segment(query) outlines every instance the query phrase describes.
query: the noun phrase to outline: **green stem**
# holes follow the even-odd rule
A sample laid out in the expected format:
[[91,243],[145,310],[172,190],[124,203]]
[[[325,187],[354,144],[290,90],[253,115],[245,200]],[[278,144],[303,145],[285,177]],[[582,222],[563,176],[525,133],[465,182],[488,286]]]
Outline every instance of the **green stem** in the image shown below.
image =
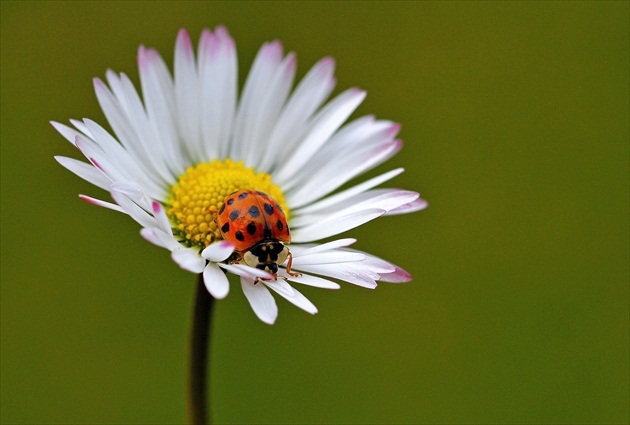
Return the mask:
[[189,384],[188,403],[189,423],[196,425],[207,425],[209,416],[209,404],[207,404],[208,396],[207,392],[208,370],[209,334],[212,310],[214,302],[214,298],[209,294],[204,284],[203,275],[199,274],[195,298],[190,344]]

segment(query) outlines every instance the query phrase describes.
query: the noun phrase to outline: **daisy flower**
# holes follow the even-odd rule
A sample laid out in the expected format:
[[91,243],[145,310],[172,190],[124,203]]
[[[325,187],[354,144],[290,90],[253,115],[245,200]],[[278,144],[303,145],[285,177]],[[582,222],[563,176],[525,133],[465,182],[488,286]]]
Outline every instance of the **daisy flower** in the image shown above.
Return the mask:
[[[400,167],[340,191],[336,189],[395,155],[403,145],[396,137],[400,127],[397,123],[366,116],[345,123],[366,96],[364,91],[352,87],[327,101],[335,85],[333,58],[323,58],[293,87],[297,60],[293,53],[284,54],[280,41],[265,43],[258,52],[240,95],[238,89],[236,44],[223,26],[213,31],[203,30],[196,52],[186,31],[181,29],[176,40],[173,74],[155,49],[140,47],[138,53],[141,95],[126,75],[107,70],[105,81],[94,78],[96,96],[113,133],[90,119],[70,120],[72,127],[55,122],[51,124],[85,156],[87,162],[61,156],[55,157],[60,164],[83,179],[111,193],[111,201],[80,195],[84,201],[128,215],[141,226],[140,234],[148,241],[170,251],[172,259],[183,269],[202,275],[207,290],[216,300],[226,297],[231,287],[226,273],[238,276],[243,291],[257,317],[264,322],[273,325],[279,312],[272,291],[310,314],[318,309],[290,283],[337,290],[339,281],[374,289],[378,282],[407,282],[411,276],[399,267],[370,254],[349,248],[356,240],[333,237],[381,216],[414,212],[427,206],[416,192],[391,188],[375,188],[403,172]],[[262,191],[275,200],[291,230],[287,261],[279,265],[278,271],[252,266],[217,224],[217,217],[229,194],[244,190]]]

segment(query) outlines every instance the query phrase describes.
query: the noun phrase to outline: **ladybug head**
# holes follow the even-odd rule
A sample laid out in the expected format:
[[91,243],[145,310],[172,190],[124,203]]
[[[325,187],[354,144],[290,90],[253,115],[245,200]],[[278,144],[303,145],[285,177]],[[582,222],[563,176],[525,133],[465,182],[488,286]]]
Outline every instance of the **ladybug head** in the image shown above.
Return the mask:
[[288,248],[281,242],[276,239],[266,239],[254,245],[254,246],[244,253],[243,258],[247,265],[266,271],[276,276],[278,271],[278,266],[285,262],[289,254]]

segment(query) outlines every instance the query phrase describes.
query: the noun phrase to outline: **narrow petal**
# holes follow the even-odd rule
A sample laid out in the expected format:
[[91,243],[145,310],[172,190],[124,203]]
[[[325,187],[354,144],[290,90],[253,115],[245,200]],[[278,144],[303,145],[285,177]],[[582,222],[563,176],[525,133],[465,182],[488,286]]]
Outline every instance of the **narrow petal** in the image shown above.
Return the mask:
[[278,279],[276,280],[261,280],[261,284],[262,283],[285,297],[289,297],[293,296],[295,292],[294,288],[290,285],[283,279]]
[[294,229],[292,235],[293,242],[306,242],[318,240],[338,234],[359,226],[365,223],[383,215],[387,211],[379,209],[369,209],[341,216],[334,216],[330,217],[325,220],[318,222],[306,227]]
[[226,264],[220,263],[219,266],[224,269],[237,275],[251,280],[255,280],[256,278],[267,279],[273,279],[273,276],[267,272],[246,265],[240,264]]
[[352,284],[366,288],[373,289],[377,287],[376,279],[379,279],[379,275],[369,273],[362,271],[349,268],[344,265],[341,267],[335,267],[331,265],[308,265],[301,267],[295,269],[299,270],[325,276],[345,281]]
[[326,211],[322,211],[314,213],[301,215],[291,219],[292,228],[305,227],[311,224],[319,222],[329,217],[337,215],[346,215],[364,210],[375,209],[381,209],[387,212],[414,201],[419,197],[419,193],[398,189],[375,189],[362,193],[358,194],[349,199],[340,202],[330,207],[330,211],[336,211],[336,213],[331,214]]
[[126,213],[119,205],[104,201],[84,195],[80,194],[79,198],[93,205],[94,205],[110,209],[119,212]]
[[128,214],[137,222],[143,227],[158,227],[155,219],[144,210],[135,203],[126,195],[122,193],[112,190],[110,193],[118,205],[120,205],[125,211]]
[[234,42],[223,27],[217,27],[215,35],[207,30],[203,31],[200,39],[198,51],[198,69],[201,99],[201,117],[202,149],[206,160],[216,157],[223,158],[229,155],[229,143],[232,132],[237,100],[238,72],[238,66]]
[[264,281],[265,285],[280,295],[288,301],[298,307],[311,314],[316,314],[318,311],[314,304],[298,291],[293,288],[292,294],[288,295],[285,291],[280,289],[278,283],[282,281],[274,282],[268,282]]
[[412,202],[402,205],[398,207],[387,212],[386,215],[393,215],[406,214],[422,210],[428,207],[428,202],[422,198],[418,198]]
[[294,276],[288,275],[283,269],[278,275],[288,280],[294,282],[309,286],[326,289],[339,289],[341,286],[334,282],[320,277],[302,273],[298,276]]
[[365,98],[366,92],[356,89],[349,89],[338,96],[322,109],[313,120],[312,126],[310,131],[291,156],[282,164],[273,176],[280,185],[290,180],[310,159],[317,151],[343,123]]
[[201,108],[199,93],[199,84],[197,72],[197,66],[192,45],[189,34],[186,30],[182,29],[178,34],[175,47],[174,70],[174,91],[178,118],[177,123],[178,130],[181,136],[180,140],[185,144],[186,150],[189,156],[197,162],[202,160],[203,156],[199,149],[201,145],[201,129],[200,125],[201,121],[199,113]]
[[278,314],[278,310],[277,305],[273,297],[265,286],[261,284],[255,284],[251,281],[245,278],[241,278],[241,284],[243,291],[255,314],[260,320],[267,324],[274,324]]
[[181,174],[185,168],[185,162],[182,154],[183,150],[177,140],[177,135],[175,119],[176,115],[174,110],[175,100],[173,81],[163,60],[157,51],[153,49],[147,49],[141,46],[138,53],[138,61],[143,97],[147,115],[158,136],[154,142],[159,145],[162,153],[168,160],[167,164],[172,172],[177,175]]
[[171,233],[167,233],[155,227],[150,228],[143,228],[140,232],[142,237],[149,242],[157,246],[168,249],[169,251],[173,251],[177,249],[181,246]]
[[167,229],[171,229],[171,225],[169,220],[163,207],[160,203],[156,201],[152,201],[151,204],[153,215],[158,225],[162,230],[166,231]]
[[54,121],[50,121],[50,124],[67,140],[74,145],[77,136],[82,134],[75,130],[63,124]]
[[352,238],[345,238],[321,244],[313,245],[315,244],[292,244],[290,248],[294,258],[297,258],[304,255],[308,255],[316,253],[329,251],[334,250],[341,247],[346,247],[356,243],[357,240]]
[[404,168],[397,168],[366,181],[336,194],[328,197],[322,200],[301,208],[292,211],[297,215],[312,212],[319,211],[330,208],[333,205],[337,204],[373,188],[395,177],[403,172]]
[[60,156],[54,156],[58,163],[79,177],[96,186],[107,191],[111,182],[101,171],[90,164],[71,158]]
[[338,188],[351,179],[382,163],[398,152],[402,147],[402,142],[396,140],[351,156],[339,156],[326,164],[320,163],[317,171],[310,176],[310,180],[300,187],[292,191],[286,195],[287,201],[291,208],[298,208],[309,204],[316,200],[321,198]]
[[220,241],[212,244],[207,247],[202,251],[201,256],[206,259],[212,262],[221,262],[226,260],[232,254],[234,250],[234,246],[232,243],[225,241]]
[[312,67],[293,92],[279,116],[269,139],[266,151],[263,154],[261,169],[265,171],[272,169],[275,165],[286,162],[289,152],[285,153],[284,146],[293,146],[302,139],[307,128],[307,124],[311,117],[329,95],[335,86],[334,72],[335,64],[334,59],[327,57],[321,60]]
[[302,265],[315,264],[330,264],[334,263],[362,261],[366,258],[363,254],[357,252],[353,252],[336,250],[336,251],[327,252],[304,255],[294,258],[293,263],[294,266],[298,267]]
[[211,295],[216,299],[223,299],[228,295],[230,287],[228,279],[223,271],[213,263],[208,263],[203,271],[203,277],[206,288]]
[[380,280],[384,282],[393,283],[406,283],[412,280],[412,275],[403,269],[396,266],[395,271],[390,273],[380,273]]

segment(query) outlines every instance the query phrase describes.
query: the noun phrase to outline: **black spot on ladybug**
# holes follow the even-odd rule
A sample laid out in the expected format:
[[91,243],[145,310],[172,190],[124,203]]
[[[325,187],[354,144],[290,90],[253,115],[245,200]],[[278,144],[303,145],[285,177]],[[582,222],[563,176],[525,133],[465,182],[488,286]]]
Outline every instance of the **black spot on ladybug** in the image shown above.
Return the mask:
[[271,238],[272,234],[271,229],[269,226],[270,225],[265,224],[264,229],[264,238],[266,239]]
[[243,233],[239,230],[240,231],[236,231],[235,236],[238,241],[244,241],[244,237]]
[[226,205],[227,204],[223,203],[219,211],[219,215],[223,213],[225,209]]
[[234,203],[234,199],[232,198],[231,198],[227,200],[227,205],[232,205]]
[[249,222],[246,228],[248,234],[253,235],[256,233],[257,228],[255,223],[253,222]]
[[229,220],[233,222],[234,221],[241,215],[241,211],[239,210],[233,210],[229,215]]
[[264,208],[265,212],[269,215],[272,215],[274,212],[274,208],[271,204],[266,203],[264,204]]
[[226,223],[221,227],[221,231],[225,234],[229,232],[229,223]]
[[276,224],[277,227],[279,231],[282,231],[284,227],[284,226],[281,220],[278,220]]
[[254,205],[252,205],[249,209],[248,211],[249,215],[253,218],[257,218],[260,214],[260,211],[258,207]]
[[247,192],[243,192],[238,195],[238,200],[242,200],[246,198],[249,194]]

